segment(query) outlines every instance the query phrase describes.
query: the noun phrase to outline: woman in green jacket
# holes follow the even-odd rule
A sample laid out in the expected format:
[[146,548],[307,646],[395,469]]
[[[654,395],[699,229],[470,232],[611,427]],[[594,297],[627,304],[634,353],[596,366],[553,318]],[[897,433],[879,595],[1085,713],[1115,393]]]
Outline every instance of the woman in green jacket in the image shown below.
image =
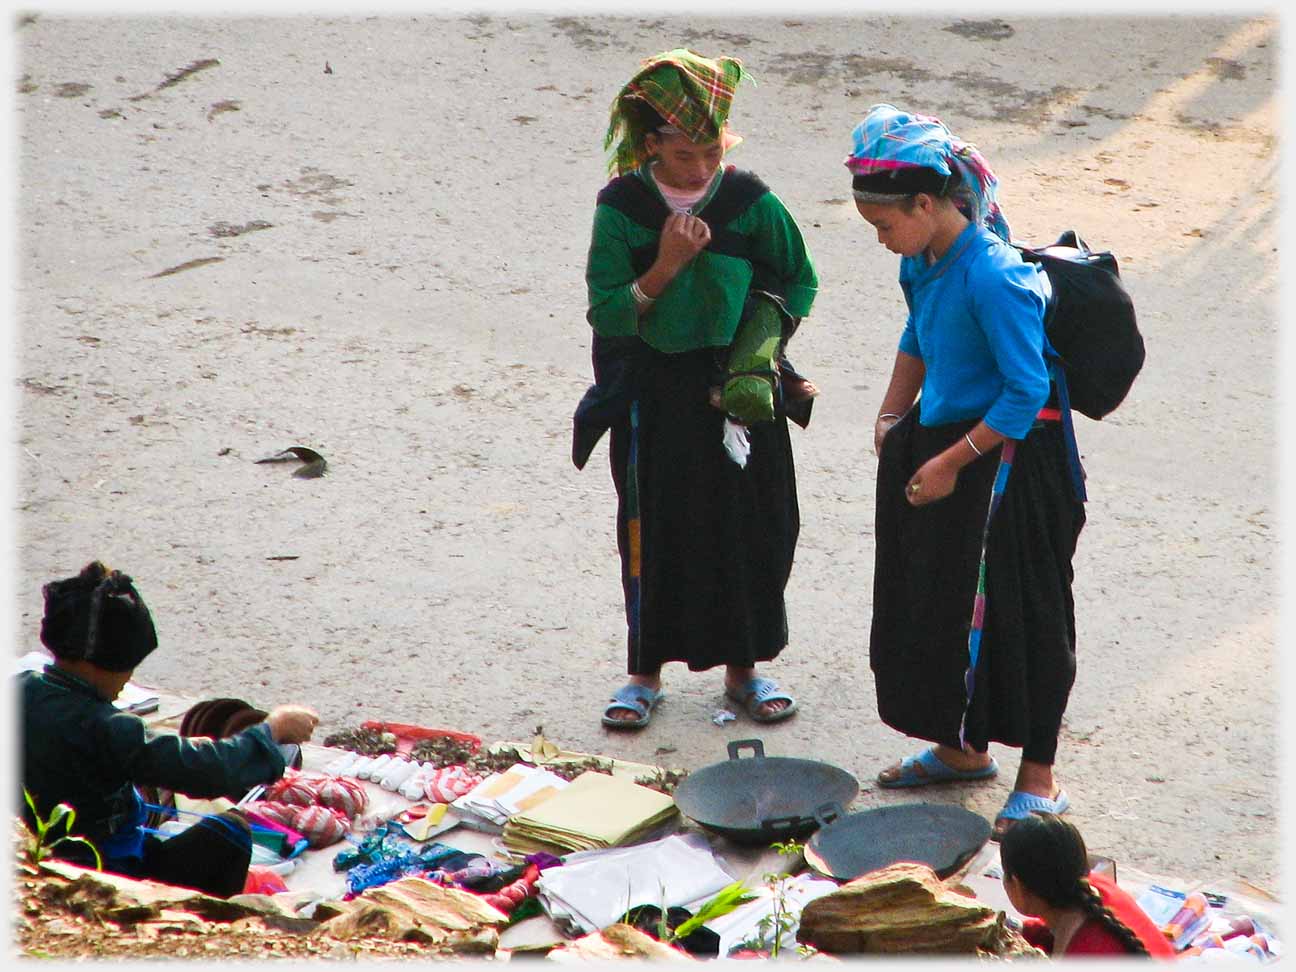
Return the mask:
[[[644,727],[661,697],[661,667],[675,660],[696,671],[725,666],[725,692],[759,722],[773,722],[793,715],[797,702],[771,679],[756,675],[756,664],[773,660],[788,643],[784,598],[799,528],[794,465],[787,424],[788,415],[805,424],[814,390],[782,358],[783,345],[813,304],[818,280],[796,223],[777,196],[754,175],[722,164],[726,151],[740,140],[727,129],[727,115],[743,68],[734,58],[709,59],[681,48],[649,59],[614,100],[606,145],[614,148],[614,177],[598,196],[586,273],[596,381],[578,410],[574,460],[582,466],[603,427],[611,430],[610,466],[618,497],[617,531],[627,618],[629,683],[616,692],[602,715],[609,727]],[[770,405],[766,414],[739,415],[737,387],[752,377],[765,384]],[[741,324],[750,335],[743,367],[731,357]],[[773,363],[752,369],[757,358]]]

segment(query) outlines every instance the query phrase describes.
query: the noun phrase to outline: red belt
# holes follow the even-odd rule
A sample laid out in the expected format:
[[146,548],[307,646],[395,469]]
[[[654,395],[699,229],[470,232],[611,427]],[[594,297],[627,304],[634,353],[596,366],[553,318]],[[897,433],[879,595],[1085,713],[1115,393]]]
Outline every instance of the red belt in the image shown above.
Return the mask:
[[1036,419],[1046,421],[1062,421],[1062,416],[1059,408],[1041,408],[1037,414]]

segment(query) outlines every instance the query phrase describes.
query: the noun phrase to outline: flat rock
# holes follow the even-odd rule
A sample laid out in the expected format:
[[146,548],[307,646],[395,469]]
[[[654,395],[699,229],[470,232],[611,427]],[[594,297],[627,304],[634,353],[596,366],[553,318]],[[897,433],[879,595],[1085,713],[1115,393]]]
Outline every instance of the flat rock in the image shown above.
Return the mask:
[[109,872],[99,871],[56,860],[45,860],[40,866],[42,870],[64,879],[66,884],[51,884],[45,892],[80,913],[119,923],[130,923],[153,920],[165,911],[184,911],[212,921],[229,921],[255,914],[255,908],[207,895],[199,891],[146,880],[138,880]]
[[551,960],[568,962],[637,959],[647,959],[657,961],[695,961],[691,956],[656,939],[629,925],[618,923],[576,940],[567,945],[550,951],[546,957]]
[[367,891],[351,901],[323,902],[315,908],[314,918],[324,922],[316,932],[333,938],[346,939],[379,937],[396,941],[412,941],[435,945],[457,954],[493,954],[498,947],[499,928],[507,923],[509,917],[477,896],[454,888],[447,888],[421,878],[405,878]]
[[885,953],[973,954],[997,945],[999,940],[990,935],[1000,926],[996,911],[944,885],[929,866],[911,863],[899,863],[878,870],[844,884],[840,890],[809,902],[802,911],[797,940],[823,951],[836,954]]

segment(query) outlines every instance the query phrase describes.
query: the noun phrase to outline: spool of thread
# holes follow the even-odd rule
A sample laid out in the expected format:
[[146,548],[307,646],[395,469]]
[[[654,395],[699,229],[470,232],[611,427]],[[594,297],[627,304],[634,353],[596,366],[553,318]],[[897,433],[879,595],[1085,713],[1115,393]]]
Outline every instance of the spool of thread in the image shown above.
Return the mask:
[[1256,934],[1246,937],[1238,936],[1226,941],[1224,947],[1226,951],[1262,959],[1267,958],[1270,954],[1268,939],[1262,934]]
[[1241,916],[1232,920],[1229,925],[1229,929],[1220,936],[1225,939],[1229,939],[1240,935],[1245,936],[1251,936],[1259,933],[1259,929],[1255,925],[1254,921],[1248,916]]
[[1218,932],[1206,932],[1191,941],[1191,946],[1200,948],[1223,947],[1226,941],[1242,936],[1249,936],[1259,933],[1253,921],[1249,916],[1241,916],[1231,920],[1225,929]]
[[1201,892],[1193,892],[1186,897],[1183,905],[1180,909],[1162,928],[1163,934],[1173,943],[1178,943],[1191,929],[1205,917],[1209,906],[1207,899]]
[[1192,941],[1189,947],[1198,951],[1211,948],[1223,948],[1225,944],[1225,940],[1222,935],[1215,933],[1208,933],[1200,935]]

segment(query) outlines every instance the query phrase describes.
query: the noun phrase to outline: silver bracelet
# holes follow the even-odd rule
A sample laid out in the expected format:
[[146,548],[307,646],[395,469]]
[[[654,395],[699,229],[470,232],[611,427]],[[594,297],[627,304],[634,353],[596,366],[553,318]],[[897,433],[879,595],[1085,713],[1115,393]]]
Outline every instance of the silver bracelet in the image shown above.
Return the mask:
[[982,450],[979,450],[971,438],[969,433],[965,433],[965,439],[976,455],[977,457],[981,457],[983,454]]
[[898,421],[903,417],[899,415],[894,413],[882,413],[878,415],[877,421],[888,418],[894,419]]
[[650,297],[643,292],[637,279],[630,284],[630,290],[633,298],[638,305],[646,307],[654,303],[656,298]]

